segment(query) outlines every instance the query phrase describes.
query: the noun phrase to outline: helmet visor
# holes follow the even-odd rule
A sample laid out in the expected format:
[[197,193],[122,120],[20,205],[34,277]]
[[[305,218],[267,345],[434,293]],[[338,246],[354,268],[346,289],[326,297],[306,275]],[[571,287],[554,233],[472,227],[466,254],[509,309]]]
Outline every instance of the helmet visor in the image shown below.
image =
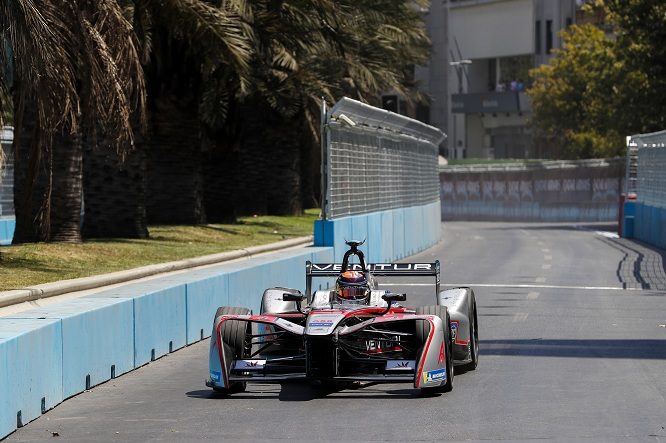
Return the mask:
[[361,286],[348,286],[346,287],[342,287],[338,289],[338,293],[339,297],[346,299],[354,300],[358,299],[362,299],[366,297],[368,293],[368,288]]

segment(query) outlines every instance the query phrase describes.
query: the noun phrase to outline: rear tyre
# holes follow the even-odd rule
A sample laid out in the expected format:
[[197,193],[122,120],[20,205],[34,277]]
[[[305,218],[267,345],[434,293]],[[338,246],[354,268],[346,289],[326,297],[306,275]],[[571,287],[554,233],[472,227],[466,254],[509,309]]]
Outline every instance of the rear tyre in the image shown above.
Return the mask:
[[472,293],[472,307],[469,318],[470,318],[470,351],[471,361],[460,368],[466,372],[471,371],[476,369],[478,365],[478,324],[476,304]]
[[[222,342],[231,348],[234,360],[241,359],[245,356],[245,344],[246,330],[248,323],[244,321],[228,320],[222,326],[220,333]],[[215,319],[221,315],[250,315],[250,310],[243,307],[221,307],[216,310]],[[246,382],[231,382],[229,388],[222,388],[214,387],[213,390],[218,393],[225,395],[245,391],[246,387]]]
[[[444,332],[444,341],[446,348],[446,362],[447,380],[445,384],[439,387],[427,388],[421,388],[422,393],[426,394],[442,392],[450,392],[453,388],[454,371],[453,362],[453,351],[450,328],[450,318],[446,307],[440,306],[427,306],[417,308],[416,315],[436,315],[442,320]],[[430,326],[425,322],[418,322],[416,329],[416,336],[420,343],[425,344],[427,340]]]

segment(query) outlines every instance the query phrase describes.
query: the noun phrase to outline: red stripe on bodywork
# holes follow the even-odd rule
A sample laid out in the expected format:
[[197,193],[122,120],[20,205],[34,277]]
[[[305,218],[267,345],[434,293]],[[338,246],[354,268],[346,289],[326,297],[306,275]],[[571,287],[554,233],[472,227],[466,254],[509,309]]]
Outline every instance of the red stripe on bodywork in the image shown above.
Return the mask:
[[417,373],[417,377],[418,383],[415,387],[419,387],[421,384],[421,379],[426,358],[430,346],[434,335],[434,323],[431,315],[427,320],[430,324],[430,329],[428,339],[422,353],[421,359]]

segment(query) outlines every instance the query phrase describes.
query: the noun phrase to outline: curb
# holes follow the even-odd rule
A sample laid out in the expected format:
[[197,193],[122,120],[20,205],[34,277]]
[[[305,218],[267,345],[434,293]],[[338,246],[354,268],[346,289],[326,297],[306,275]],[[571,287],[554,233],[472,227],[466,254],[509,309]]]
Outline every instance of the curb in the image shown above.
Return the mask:
[[47,283],[21,289],[5,291],[0,292],[0,308],[28,301],[32,301],[78,291],[92,289],[113,284],[122,283],[149,276],[201,266],[219,263],[241,258],[249,258],[255,255],[293,247],[309,245],[313,243],[313,236],[305,236],[260,246],[254,246],[244,249],[203,256],[188,259],[145,266],[128,270],[93,276]]

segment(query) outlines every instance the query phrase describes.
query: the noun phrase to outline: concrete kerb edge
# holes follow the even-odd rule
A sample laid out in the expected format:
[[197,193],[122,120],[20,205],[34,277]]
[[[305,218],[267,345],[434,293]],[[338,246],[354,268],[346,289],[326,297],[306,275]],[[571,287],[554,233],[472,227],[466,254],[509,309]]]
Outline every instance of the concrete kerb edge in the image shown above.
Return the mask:
[[305,236],[265,245],[254,246],[239,250],[226,252],[159,264],[150,265],[134,269],[93,276],[42,284],[27,288],[0,292],[0,308],[24,302],[61,295],[67,293],[91,289],[118,283],[121,283],[158,274],[228,261],[252,256],[262,253],[312,244],[314,236]]

